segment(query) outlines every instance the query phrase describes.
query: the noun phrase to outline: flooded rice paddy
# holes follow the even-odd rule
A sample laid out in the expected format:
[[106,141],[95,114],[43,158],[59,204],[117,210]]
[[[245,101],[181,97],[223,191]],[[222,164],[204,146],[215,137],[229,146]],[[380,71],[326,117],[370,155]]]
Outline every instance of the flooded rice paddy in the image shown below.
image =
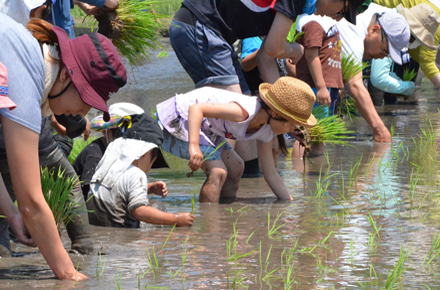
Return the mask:
[[[438,178],[438,139],[436,135],[440,126],[438,109],[440,102],[438,92],[425,78],[421,87],[410,101],[378,108],[379,112],[387,127],[394,128],[393,144],[379,144],[372,142],[371,131],[363,119],[353,120],[349,127],[358,132],[350,142],[351,146],[325,147],[326,154],[311,159],[306,164],[306,173],[303,179],[303,161],[280,157],[279,171],[294,201],[290,202],[277,202],[263,178],[242,179],[238,201],[228,204],[195,204],[196,220],[192,228],[175,228],[170,235],[171,227],[146,227],[139,229],[124,229],[91,227],[95,246],[104,254],[92,256],[70,255],[74,263],[90,280],[76,283],[56,280],[40,254],[27,247],[15,245],[14,251],[18,257],[0,260],[0,289],[56,288],[101,289],[386,289],[440,289],[440,198]],[[148,112],[159,102],[179,93],[192,89],[192,84],[178,62],[172,50],[167,58],[154,58],[132,71],[130,84],[111,99],[111,103],[127,101],[139,104]],[[170,212],[191,211],[191,195],[197,185],[199,189],[205,177],[200,172],[188,179],[185,175],[189,170],[184,161],[170,157],[173,170],[151,171],[148,181],[165,180],[170,194],[163,201]],[[70,242],[65,232],[62,236],[66,249],[70,249]],[[432,127],[425,121],[425,115],[432,123]]]

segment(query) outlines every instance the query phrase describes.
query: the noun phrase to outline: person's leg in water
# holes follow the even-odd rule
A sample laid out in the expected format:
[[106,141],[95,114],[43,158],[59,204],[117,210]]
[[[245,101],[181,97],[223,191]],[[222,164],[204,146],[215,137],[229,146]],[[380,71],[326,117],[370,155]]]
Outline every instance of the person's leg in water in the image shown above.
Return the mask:
[[236,199],[240,181],[242,175],[244,170],[244,163],[240,156],[233,150],[223,150],[221,156],[222,160],[225,165],[227,169],[227,176],[221,191],[220,195],[220,199],[232,200]]
[[225,165],[222,160],[213,160],[209,161],[205,161],[201,167],[205,174],[206,174],[207,178],[203,184],[200,192],[199,199],[200,202],[218,202],[222,188],[227,178],[228,173]]

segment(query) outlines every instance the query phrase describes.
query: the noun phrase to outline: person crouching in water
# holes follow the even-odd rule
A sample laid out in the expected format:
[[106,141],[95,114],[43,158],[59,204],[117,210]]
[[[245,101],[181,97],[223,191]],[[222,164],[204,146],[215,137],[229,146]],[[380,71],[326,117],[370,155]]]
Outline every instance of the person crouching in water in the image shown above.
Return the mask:
[[153,167],[168,167],[159,147],[162,143],[163,137],[161,129],[155,120],[145,114],[124,117],[120,124],[121,129],[116,135],[117,139],[108,145],[104,155],[98,165],[91,181],[87,205],[89,211],[89,219],[91,224],[100,226],[140,228],[140,221],[151,224],[166,225],[191,226],[195,218],[191,213],[168,213],[160,210],[150,205],[147,194],[154,194],[165,197],[168,192],[165,182],[160,181],[148,184],[146,174]]
[[[231,149],[235,140],[257,139],[258,156],[263,174],[266,181],[279,200],[293,200],[275,167],[272,152],[272,142],[274,135],[295,131],[296,126],[311,127],[316,124],[316,120],[311,113],[316,97],[309,85],[292,77],[281,77],[274,84],[262,83],[259,87],[260,98],[246,96],[236,93],[210,87],[204,87],[172,98],[157,105],[157,115],[159,122],[163,125],[164,141],[162,149],[176,156],[189,160],[188,166],[195,172],[201,167],[207,177],[202,187],[199,198],[200,202],[218,202],[220,198],[235,198],[239,187],[239,183],[244,166],[243,160]],[[215,150],[221,143],[225,143],[219,149]],[[229,142],[223,142],[226,138]]]

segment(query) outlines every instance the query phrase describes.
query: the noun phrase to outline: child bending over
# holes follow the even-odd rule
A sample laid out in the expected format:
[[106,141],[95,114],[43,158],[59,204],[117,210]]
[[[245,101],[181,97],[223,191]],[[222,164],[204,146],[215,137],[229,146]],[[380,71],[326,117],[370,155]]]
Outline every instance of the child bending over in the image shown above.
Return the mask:
[[156,162],[155,167],[165,167],[166,163],[159,148],[163,141],[163,137],[161,129],[155,120],[145,114],[124,117],[120,131],[116,135],[117,139],[108,145],[106,152],[98,165],[91,181],[89,194],[88,209],[92,211],[89,215],[90,223],[95,225],[117,227],[139,227],[141,221],[146,223],[164,225],[191,226],[195,218],[191,213],[168,213],[150,206],[147,194],[154,194],[165,197],[168,192],[166,184],[161,181],[148,184],[146,174]]

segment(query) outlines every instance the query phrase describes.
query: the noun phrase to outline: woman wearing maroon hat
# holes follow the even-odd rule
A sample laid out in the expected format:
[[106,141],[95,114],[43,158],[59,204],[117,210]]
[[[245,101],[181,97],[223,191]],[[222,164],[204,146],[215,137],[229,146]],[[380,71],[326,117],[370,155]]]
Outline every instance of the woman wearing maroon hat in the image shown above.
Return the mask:
[[4,14],[0,12],[0,42],[2,46],[0,53],[0,61],[8,68],[9,78],[8,87],[10,99],[17,104],[17,108],[11,111],[0,108],[1,122],[4,132],[8,162],[13,185],[18,203],[18,207],[24,222],[31,236],[58,279],[80,280],[88,278],[77,272],[61,242],[52,213],[44,199],[41,188],[38,153],[38,143],[41,120],[41,115],[46,116],[53,113],[57,115],[84,115],[93,107],[104,112],[104,118],[108,117],[106,102],[109,98],[109,93],[115,92],[126,83],[126,72],[121,59],[115,48],[108,39],[96,33],[86,35],[70,40],[65,32],[61,29],[41,20],[33,19],[27,25],[28,30]]

